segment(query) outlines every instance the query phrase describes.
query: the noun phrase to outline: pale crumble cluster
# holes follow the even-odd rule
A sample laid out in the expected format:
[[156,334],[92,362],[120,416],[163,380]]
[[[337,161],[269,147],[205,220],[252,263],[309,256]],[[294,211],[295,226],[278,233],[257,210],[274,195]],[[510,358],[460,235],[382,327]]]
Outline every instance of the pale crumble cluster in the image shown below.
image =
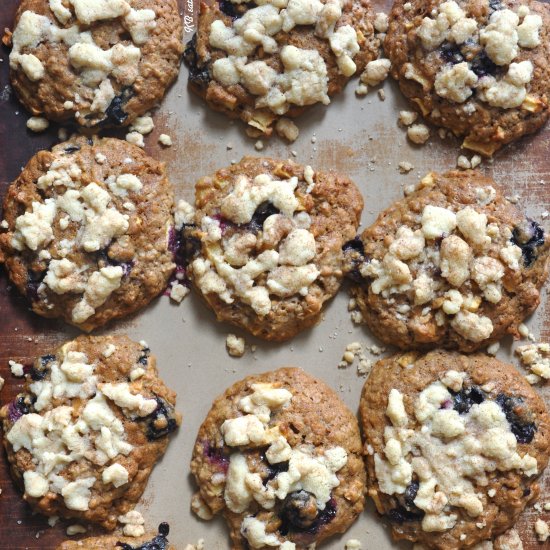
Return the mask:
[[[88,0],[72,0],[67,5],[57,0],[50,0],[49,4],[56,21],[28,10],[22,13],[12,37],[12,50],[10,54],[10,67],[14,70],[22,70],[31,81],[36,82],[44,78],[47,70],[40,59],[34,53],[40,43],[65,44],[68,48],[68,57],[71,68],[77,75],[81,84],[78,94],[64,105],[65,109],[74,111],[75,117],[79,123],[86,126],[105,113],[116,95],[113,82],[120,86],[131,86],[138,78],[141,47],[148,41],[150,32],[156,27],[156,16],[154,11],[149,9],[133,9],[126,0],[105,0],[91,4]],[[94,22],[118,19],[126,29],[132,41],[131,45],[116,44],[106,51],[96,44],[89,28]],[[65,28],[70,19],[75,18],[75,24]]]
[[550,528],[549,524],[545,521],[539,518],[535,521],[534,529],[537,536],[537,540],[540,542],[546,542],[550,537]]
[[534,343],[520,346],[515,349],[515,353],[520,359],[522,365],[526,368],[530,370],[530,374],[525,377],[532,385],[550,379],[550,344],[546,343]]
[[[223,218],[241,227],[229,237],[224,236],[220,219],[205,215],[200,222],[203,256],[194,260],[191,265],[192,276],[203,294],[217,294],[224,303],[231,304],[237,298],[249,305],[258,316],[264,317],[272,310],[272,296],[285,299],[295,295],[304,297],[308,295],[311,286],[321,274],[315,263],[316,245],[314,235],[310,232],[311,218],[302,208],[296,193],[299,178],[293,177],[287,180],[274,180],[269,174],[260,174],[252,180],[243,175],[239,176],[232,191],[222,200],[220,211]],[[251,222],[258,206],[267,201],[280,211],[265,218],[260,236],[245,227]],[[311,193],[315,185],[315,173],[308,165],[304,171],[304,178],[308,186],[305,193]]]
[[460,155],[457,159],[457,167],[464,170],[473,169],[477,168],[482,162],[482,158],[478,155],[474,155],[469,159],[464,155]]
[[[210,46],[226,52],[227,56],[212,63],[212,73],[215,80],[224,86],[239,84],[256,97],[255,104],[256,109],[268,108],[274,115],[284,115],[292,105],[303,106],[319,103],[330,104],[328,93],[328,73],[326,63],[317,50],[299,48],[293,45],[277,43],[276,35],[281,31],[287,33],[297,26],[314,26],[316,36],[327,41],[335,57],[340,73],[349,78],[357,71],[353,59],[360,49],[356,31],[352,26],[340,24],[344,4],[343,0],[328,0],[324,3],[319,0],[262,0],[227,27],[222,20],[215,20],[211,25],[209,37]],[[260,47],[269,54],[279,52],[283,71],[278,72],[262,60],[248,61]],[[268,134],[268,127],[277,116],[267,117],[258,112],[248,124],[254,129]],[[231,0],[235,3],[242,3],[237,0]]]
[[[361,275],[370,282],[370,291],[387,299],[399,320],[407,321],[415,307],[422,306],[422,316],[434,316],[437,326],[450,325],[454,331],[467,340],[478,343],[490,338],[494,328],[491,319],[483,314],[483,302],[498,304],[503,296],[502,280],[507,270],[516,271],[521,270],[522,254],[521,248],[511,242],[512,232],[510,227],[488,222],[487,215],[479,210],[494,200],[497,191],[490,186],[477,189],[478,204],[457,209],[426,205],[412,225],[401,225],[394,235],[386,237],[392,240],[384,257],[363,262],[358,269]],[[430,173],[420,183],[420,188],[433,185],[433,177]]]
[[[130,418],[145,417],[157,409],[157,401],[132,392],[132,383],[99,383],[94,364],[90,364],[86,354],[73,350],[73,343],[64,346],[59,354],[49,363],[50,377],[33,382],[28,388],[35,399],[32,412],[21,416],[13,425],[5,437],[15,453],[24,448],[32,457],[34,469],[25,471],[23,477],[25,493],[32,498],[40,498],[51,492],[61,495],[68,510],[88,511],[91,495],[91,489],[98,481],[116,488],[124,486],[131,482],[130,473],[120,462],[132,452],[133,447],[127,440],[123,423],[117,417],[113,409],[114,405],[122,409],[123,413]],[[93,477],[87,469],[84,475],[69,482],[62,474],[68,467],[84,458],[97,466],[100,474]],[[54,401],[64,400],[70,404],[55,406]]]
[[369,358],[366,354],[368,351],[372,356],[377,356],[385,352],[385,348],[380,347],[375,344],[370,345],[365,345],[358,342],[352,342],[346,346],[341,362],[338,364],[338,368],[346,368],[352,365],[357,359],[357,373],[361,376],[367,376],[369,375],[373,365],[373,360]]
[[48,129],[49,125],[49,121],[42,117],[37,117],[33,116],[28,119],[26,124],[27,128],[33,132],[38,133],[42,132]]
[[9,360],[8,362],[12,375],[16,377],[23,377],[25,373],[24,372],[24,367],[25,366],[20,363],[13,360]]
[[237,357],[241,357],[245,354],[246,345],[244,337],[239,337],[234,334],[228,334],[226,338],[226,345],[227,351],[230,356]]
[[[441,97],[458,104],[463,104],[465,113],[475,112],[477,99],[495,107],[510,109],[521,106],[528,109],[536,107],[537,99],[528,95],[529,84],[533,76],[534,67],[531,61],[515,61],[522,49],[533,49],[541,43],[539,33],[542,26],[542,18],[537,14],[531,14],[529,8],[523,4],[515,11],[506,8],[493,11],[486,24],[480,26],[475,18],[471,17],[454,1],[450,0],[442,3],[432,11],[429,17],[425,17],[417,31],[417,35],[423,47],[430,52],[435,50],[445,43],[456,44],[459,48],[465,44],[477,44],[494,64],[507,70],[500,78],[488,75],[479,77],[472,69],[470,62],[466,60],[456,64],[445,64],[435,77],[435,91]],[[424,78],[415,78],[415,71],[411,68],[408,78],[417,80],[424,85]],[[476,90],[475,98],[470,100]]]
[[[221,474],[218,483],[227,509],[234,514],[245,514],[254,500],[262,510],[271,510],[278,501],[284,501],[287,496],[297,490],[305,490],[313,496],[318,510],[324,510],[331,497],[333,489],[341,483],[335,474],[347,464],[347,451],[341,447],[328,448],[320,452],[308,445],[291,447],[277,425],[270,424],[272,412],[290,405],[293,393],[269,384],[258,383],[251,386],[252,393],[240,399],[238,407],[244,415],[224,421],[220,429],[225,445],[236,449],[231,455],[227,474]],[[244,515],[241,525],[241,534],[252,548],[274,547],[283,550],[295,550],[295,543],[284,541],[255,515]],[[237,447],[268,446],[264,459],[272,466],[288,461],[288,470],[279,472],[265,484],[259,474],[250,472],[246,456]],[[207,505],[197,493],[192,502],[193,510],[201,517],[208,518]]]
[[[72,321],[77,324],[85,322],[108,300],[110,295],[120,287],[125,272],[120,265],[111,265],[94,270],[89,264],[79,265],[67,258],[75,251],[94,253],[100,251],[112,242],[123,248],[127,247],[131,216],[136,208],[131,196],[136,196],[144,186],[138,177],[130,173],[124,173],[118,176],[109,176],[104,182],[91,182],[84,185],[81,179],[82,171],[78,163],[69,155],[58,155],[52,161],[46,174],[39,177],[36,183],[38,190],[53,192],[53,197],[32,203],[32,209],[17,217],[11,236],[11,245],[17,252],[32,251],[40,261],[46,262],[48,267],[43,281],[38,288],[38,297],[47,304],[49,293],[60,295],[68,294],[81,295],[81,301],[72,309]],[[77,228],[76,238],[54,241],[54,228],[57,224],[63,231],[71,227]],[[94,161],[102,165],[107,158],[99,153]],[[122,201],[122,208],[116,205]]]
[[195,544],[188,544],[186,545],[184,550],[204,550],[205,548],[205,544],[204,539],[199,539],[197,543]]
[[118,516],[118,522],[123,526],[122,529],[124,535],[130,537],[141,537],[145,532],[144,523],[145,523],[144,519],[142,515],[139,511],[135,510],[131,510],[125,514]]
[[[496,470],[502,472],[517,471],[528,478],[538,473],[537,460],[528,454],[520,455],[517,450],[517,442],[504,413],[498,404],[490,398],[479,404],[473,404],[467,413],[459,414],[452,406],[452,393],[462,390],[467,373],[451,370],[423,390],[414,400],[414,420],[410,418],[405,409],[403,395],[396,389],[390,390],[386,414],[392,423],[384,432],[385,445],[383,453],[374,453],[375,470],[379,491],[389,495],[403,495],[415,475],[419,479],[419,488],[413,504],[425,512],[422,522],[422,530],[429,532],[442,532],[452,529],[456,524],[458,517],[452,508],[462,508],[472,519],[480,516],[485,509],[475,487],[487,485],[488,479]],[[412,423],[417,425],[416,429],[411,428]]]

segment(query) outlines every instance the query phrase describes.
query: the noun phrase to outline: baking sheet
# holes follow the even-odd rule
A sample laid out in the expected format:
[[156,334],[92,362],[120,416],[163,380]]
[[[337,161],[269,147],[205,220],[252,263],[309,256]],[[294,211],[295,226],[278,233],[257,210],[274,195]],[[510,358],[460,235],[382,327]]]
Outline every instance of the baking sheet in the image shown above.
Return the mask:
[[[264,343],[228,325],[218,324],[196,295],[190,295],[179,307],[162,297],[130,319],[110,325],[104,332],[127,333],[136,340],[146,339],[157,359],[161,376],[178,394],[178,408],[185,418],[166,455],[154,471],[139,508],[153,531],[162,520],[171,523],[170,540],[179,550],[203,537],[207,550],[224,549],[230,547],[222,519],[206,523],[194,518],[189,509],[194,486],[188,467],[196,433],[214,398],[233,382],[248,375],[288,365],[299,366],[330,384],[353,411],[357,411],[363,381],[354,368],[337,369],[347,344],[356,341],[370,345],[375,343],[365,328],[352,325],[347,308],[348,298],[345,288],[326,308],[323,323],[283,345]],[[390,79],[383,86],[387,98],[382,102],[374,88],[366,97],[356,98],[354,81],[328,108],[316,107],[297,120],[301,135],[293,145],[273,137],[259,153],[254,148],[255,140],[246,137],[243,126],[209,110],[187,90],[187,69],[183,65],[179,80],[154,115],[155,129],[145,140],[147,152],[167,162],[177,197],[192,200],[195,180],[249,154],[288,158],[320,170],[333,169],[351,175],[365,196],[362,228],[373,222],[378,212],[403,195],[403,187],[415,183],[428,171],[454,168],[460,145],[456,140],[441,141],[434,129],[429,143],[419,148],[407,142],[405,131],[397,125],[398,110],[409,108]],[[64,340],[74,337],[78,331],[57,322],[43,320],[30,313],[25,302],[10,289],[4,273],[0,277],[0,373],[7,381],[0,398],[3,404],[16,394],[22,383],[9,373],[8,359],[27,361]],[[484,162],[480,169],[503,185],[511,197],[517,195],[530,216],[537,217],[549,208],[550,194],[545,185],[550,181],[550,128],[507,148],[493,163]],[[11,95],[8,86],[8,51],[3,48],[0,57],[0,197],[33,153],[56,142],[56,128],[44,135],[34,136],[24,128],[28,116]],[[38,548],[50,549],[65,538],[64,529],[70,522],[50,528],[42,517],[32,516],[13,486],[4,460],[0,463],[0,549]],[[386,525],[377,518],[371,503],[349,531],[322,546],[327,549],[342,549],[349,538],[358,538],[367,549],[411,548],[408,543],[392,543]],[[518,525],[526,550],[540,548],[532,528],[538,513],[531,508],[523,514]],[[248,345],[258,346],[240,359],[230,358],[225,349],[225,336],[230,332],[245,336]],[[549,339],[547,297],[545,291],[542,304],[528,324],[535,336]],[[186,38],[191,38],[199,0],[182,0],[181,7],[187,29]],[[17,0],[4,0],[0,9],[0,28],[11,26]],[[161,133],[170,134],[175,145],[165,150],[156,143]],[[550,500],[550,474],[542,480],[541,502]],[[400,175],[397,165],[404,160],[415,166],[408,175]],[[498,358],[510,358],[511,341],[503,341]],[[375,2],[376,12],[386,7],[388,2]],[[545,388],[541,390],[550,405],[550,391]]]

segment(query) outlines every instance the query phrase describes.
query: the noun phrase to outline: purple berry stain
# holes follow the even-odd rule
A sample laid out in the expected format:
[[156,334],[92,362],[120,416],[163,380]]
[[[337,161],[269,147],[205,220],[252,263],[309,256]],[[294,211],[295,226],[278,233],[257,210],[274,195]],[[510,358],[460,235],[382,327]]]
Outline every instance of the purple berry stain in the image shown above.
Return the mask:
[[223,449],[213,446],[210,442],[205,440],[203,443],[203,450],[204,454],[207,458],[210,463],[216,466],[225,473],[227,473],[229,466],[229,458],[224,454]]

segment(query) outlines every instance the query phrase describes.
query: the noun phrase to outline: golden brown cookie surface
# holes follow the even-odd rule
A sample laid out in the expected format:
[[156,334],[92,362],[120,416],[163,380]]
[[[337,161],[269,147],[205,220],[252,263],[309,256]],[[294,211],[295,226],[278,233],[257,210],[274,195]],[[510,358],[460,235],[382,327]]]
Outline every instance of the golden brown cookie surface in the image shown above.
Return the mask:
[[240,118],[247,126],[247,130],[262,135],[271,135],[275,123],[281,116],[296,117],[309,106],[317,103],[328,104],[332,96],[340,92],[353,74],[360,74],[368,62],[378,57],[379,40],[374,36],[372,8],[367,0],[289,0],[249,3],[209,0],[201,2],[197,32],[187,45],[185,57],[189,67],[189,81],[193,90],[206,99],[208,106],[233,118]]
[[191,465],[199,490],[193,499],[193,510],[205,520],[222,511],[229,526],[233,548],[276,546],[292,543],[299,549],[346,530],[363,509],[365,476],[364,467],[360,453],[361,443],[356,418],[328,386],[297,368],[283,368],[276,371],[249,377],[233,385],[215,401],[198,434]]
[[174,411],[175,395],[158,377],[155,358],[149,349],[122,336],[98,337],[83,336],[67,343],[53,353],[37,358],[33,367],[27,369],[25,390],[14,401],[1,409],[3,440],[13,477],[24,491],[24,497],[34,510],[46,515],[80,519],[113,530],[121,516],[133,509],[145,489],[150,473],[167,448],[170,434],[181,423],[181,416]]
[[125,316],[143,307],[164,290],[175,266],[170,245],[172,226],[173,191],[163,164],[147,156],[141,149],[121,140],[111,138],[97,139],[80,137],[53,147],[52,151],[42,151],[35,155],[8,190],[4,203],[4,222],[0,229],[0,253],[11,279],[21,293],[30,299],[34,312],[46,317],[60,318],[88,332],[112,319]]
[[392,63],[392,75],[398,80],[401,90],[415,108],[434,124],[452,130],[456,135],[464,137],[463,146],[489,157],[503,145],[539,129],[549,117],[550,49],[550,37],[548,31],[550,20],[549,6],[541,2],[509,0],[502,1],[484,0],[464,0],[444,2],[437,0],[415,0],[408,2],[397,0],[392,9],[389,28],[384,47]]
[[74,120],[79,124],[87,127],[127,125],[156,105],[177,76],[182,52],[182,25],[176,0],[157,2],[153,0],[114,0],[110,2],[87,2],[83,0],[68,2],[41,0],[23,0],[17,13],[11,38],[12,50],[10,56],[11,82],[19,98],[31,113],[60,122]]
[[394,538],[420,542],[429,548],[454,549],[472,546],[482,540],[495,538],[511,527],[527,504],[536,499],[539,493],[538,478],[548,463],[550,419],[544,402],[519,373],[511,366],[481,354],[467,356],[452,352],[435,351],[423,356],[416,353],[400,354],[377,362],[363,390],[360,409],[368,471],[368,493],[374,501],[378,511],[391,522]]
[[360,238],[346,245],[346,269],[356,283],[351,291],[363,318],[371,331],[384,342],[406,349],[426,349],[438,346],[471,351],[499,340],[507,333],[517,335],[517,327],[540,303],[540,290],[547,277],[548,261],[548,240],[542,227],[522,214],[516,206],[505,199],[498,185],[492,180],[475,171],[453,171],[443,174],[429,173],[416,190],[381,213],[375,223],[364,231]]

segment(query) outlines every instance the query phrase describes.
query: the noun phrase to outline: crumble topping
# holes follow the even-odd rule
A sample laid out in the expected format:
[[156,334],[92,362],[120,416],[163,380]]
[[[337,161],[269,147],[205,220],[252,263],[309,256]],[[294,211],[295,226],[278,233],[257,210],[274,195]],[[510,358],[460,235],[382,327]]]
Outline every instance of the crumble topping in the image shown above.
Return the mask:
[[[258,315],[265,316],[272,310],[271,295],[284,298],[295,295],[308,296],[310,285],[319,277],[320,272],[314,262],[316,255],[316,244],[314,235],[310,232],[311,218],[305,211],[297,194],[298,178],[294,177],[287,180],[275,180],[267,174],[260,174],[252,180],[240,175],[231,192],[222,200],[220,209],[221,219],[204,216],[201,223],[204,257],[195,259],[191,265],[195,281],[204,294],[215,293],[226,303],[234,303],[235,295],[251,306]],[[249,228],[258,209],[268,203],[274,212],[266,217],[257,229]],[[308,184],[306,194],[313,190],[315,183],[315,174],[309,166],[304,171],[304,178]],[[231,223],[235,230],[226,236],[222,224]]]
[[[130,265],[135,253],[128,238],[131,216],[119,210],[119,200],[124,200],[123,209],[132,213],[136,208],[131,199],[142,191],[143,185],[138,177],[130,173],[123,173],[117,176],[110,176],[104,181],[83,183],[81,166],[69,155],[59,155],[53,158],[47,173],[38,178],[37,187],[53,195],[42,202],[32,202],[32,209],[17,217],[11,237],[11,247],[20,252],[29,250],[35,253],[39,260],[47,264],[44,278],[38,288],[38,298],[47,299],[48,291],[58,295],[71,294],[82,295],[81,301],[75,305],[71,315],[74,323],[82,323],[91,317],[121,285],[125,272],[122,265]],[[125,264],[121,262],[102,267],[94,260],[95,267],[87,263],[75,263],[74,256],[79,253],[94,253],[110,247],[123,252]],[[76,230],[73,238],[54,241],[54,229],[58,223],[60,230]],[[95,161],[101,165],[105,162],[104,155],[97,155]]]
[[[152,30],[156,27],[156,16],[154,11],[149,9],[135,10],[126,0],[103,0],[99,2],[90,2],[86,0],[72,0],[66,5],[60,0],[50,0],[50,9],[55,17],[53,21],[47,17],[28,10],[23,12],[12,36],[12,50],[10,54],[10,67],[16,71],[19,67],[31,81],[40,81],[46,75],[46,67],[36,54],[41,43],[63,43],[68,49],[69,62],[81,85],[69,108],[75,110],[75,117],[81,125],[89,125],[98,120],[106,111],[116,96],[115,87],[120,88],[132,85],[137,78],[141,56],[140,46],[146,43]],[[130,35],[132,44],[126,45],[119,43],[106,50],[96,44],[90,31],[85,29],[94,22],[114,20],[119,19]]]
[[[122,421],[117,417],[111,403],[121,406],[126,417],[149,414],[157,408],[157,401],[131,392],[136,390],[131,384],[98,384],[97,377],[94,373],[96,365],[90,364],[86,354],[74,350],[71,343],[65,345],[57,356],[52,356],[48,366],[50,377],[35,381],[29,387],[30,393],[35,397],[34,412],[21,415],[6,435],[15,453],[24,448],[32,455],[34,469],[24,472],[25,493],[34,498],[41,498],[51,492],[62,496],[69,510],[88,511],[92,488],[100,483],[121,487],[130,481],[129,472],[120,462],[121,457],[129,455],[133,448],[127,441]],[[88,477],[78,477],[70,482],[62,474],[72,463],[86,460],[102,468],[99,477],[89,476],[89,470],[84,470]],[[55,406],[55,402],[61,399],[69,400],[68,404]]]
[[[235,19],[228,27],[219,19],[211,24],[209,39],[210,45],[225,52],[227,56],[217,60],[212,65],[213,78],[225,86],[240,84],[256,97],[256,108],[266,107],[279,116],[286,113],[292,105],[304,106],[319,103],[330,104],[328,93],[328,80],[326,63],[317,51],[300,48],[293,45],[280,45],[274,37],[281,31],[288,33],[297,25],[314,27],[316,36],[328,41],[341,74],[348,77],[356,73],[356,66],[353,60],[360,48],[356,31],[352,26],[339,24],[344,4],[343,0],[328,0],[324,3],[319,0],[264,0],[256,2],[257,6],[247,10],[242,17]],[[283,66],[283,72],[278,72],[267,62],[258,60],[249,62],[248,58],[260,47],[268,54],[279,53]]]
[[374,458],[376,475],[380,491],[386,494],[403,495],[414,479],[418,479],[418,487],[413,504],[423,512],[422,529],[429,532],[439,532],[452,529],[457,521],[456,507],[463,509],[467,515],[474,518],[480,516],[484,509],[484,499],[476,489],[477,485],[486,486],[493,472],[497,471],[504,472],[516,470],[528,477],[538,474],[537,460],[528,454],[520,455],[517,450],[517,441],[504,412],[497,402],[485,396],[480,403],[473,403],[467,411],[453,409],[453,395],[463,390],[467,374],[450,370],[439,381],[433,382],[418,395],[414,402],[414,422],[418,427],[411,429],[411,421],[403,405],[403,396],[396,388],[390,391],[386,413],[392,424],[385,428],[384,437],[385,445],[383,454],[375,453]]
[[[225,444],[236,449],[231,455],[225,480],[224,498],[227,508],[232,512],[238,514],[245,512],[254,500],[263,510],[272,510],[277,503],[285,500],[287,496],[298,491],[305,491],[312,495],[318,511],[324,510],[331,497],[332,490],[340,484],[336,473],[347,464],[347,452],[341,447],[329,448],[320,453],[312,446],[304,444],[292,448],[277,426],[272,424],[272,416],[276,411],[289,406],[293,394],[285,389],[275,387],[271,384],[252,384],[252,393],[240,399],[238,408],[244,415],[224,421],[221,430]],[[266,545],[288,550],[294,550],[295,544],[288,542],[281,542],[278,535],[269,531],[265,522],[254,516],[248,515],[242,520],[241,533],[252,548],[261,548]],[[244,445],[266,446],[265,459],[270,466],[288,461],[288,470],[279,472],[264,485],[261,476],[251,470],[247,455],[236,448]]]
[[[469,17],[456,1],[452,0],[442,3],[429,17],[425,17],[417,31],[417,35],[424,48],[430,52],[440,48],[456,48],[463,61],[457,63],[449,62],[442,66],[435,78],[435,91],[439,96],[456,103],[463,104],[477,91],[476,98],[492,106],[506,109],[510,109],[522,106],[528,99],[528,90],[533,74],[533,66],[530,61],[514,62],[522,49],[531,49],[540,45],[540,30],[542,26],[542,18],[537,14],[531,14],[528,6],[520,6],[516,12],[506,8],[493,10],[486,24],[480,24],[476,19]],[[476,60],[484,55],[494,66],[507,68],[506,72],[499,78],[485,72],[474,72]],[[466,47],[470,48],[477,47],[480,51],[475,58],[459,52]],[[469,112],[475,112],[475,103],[467,103]],[[423,85],[425,80],[421,76],[418,80]],[[406,78],[415,78],[411,72]]]

